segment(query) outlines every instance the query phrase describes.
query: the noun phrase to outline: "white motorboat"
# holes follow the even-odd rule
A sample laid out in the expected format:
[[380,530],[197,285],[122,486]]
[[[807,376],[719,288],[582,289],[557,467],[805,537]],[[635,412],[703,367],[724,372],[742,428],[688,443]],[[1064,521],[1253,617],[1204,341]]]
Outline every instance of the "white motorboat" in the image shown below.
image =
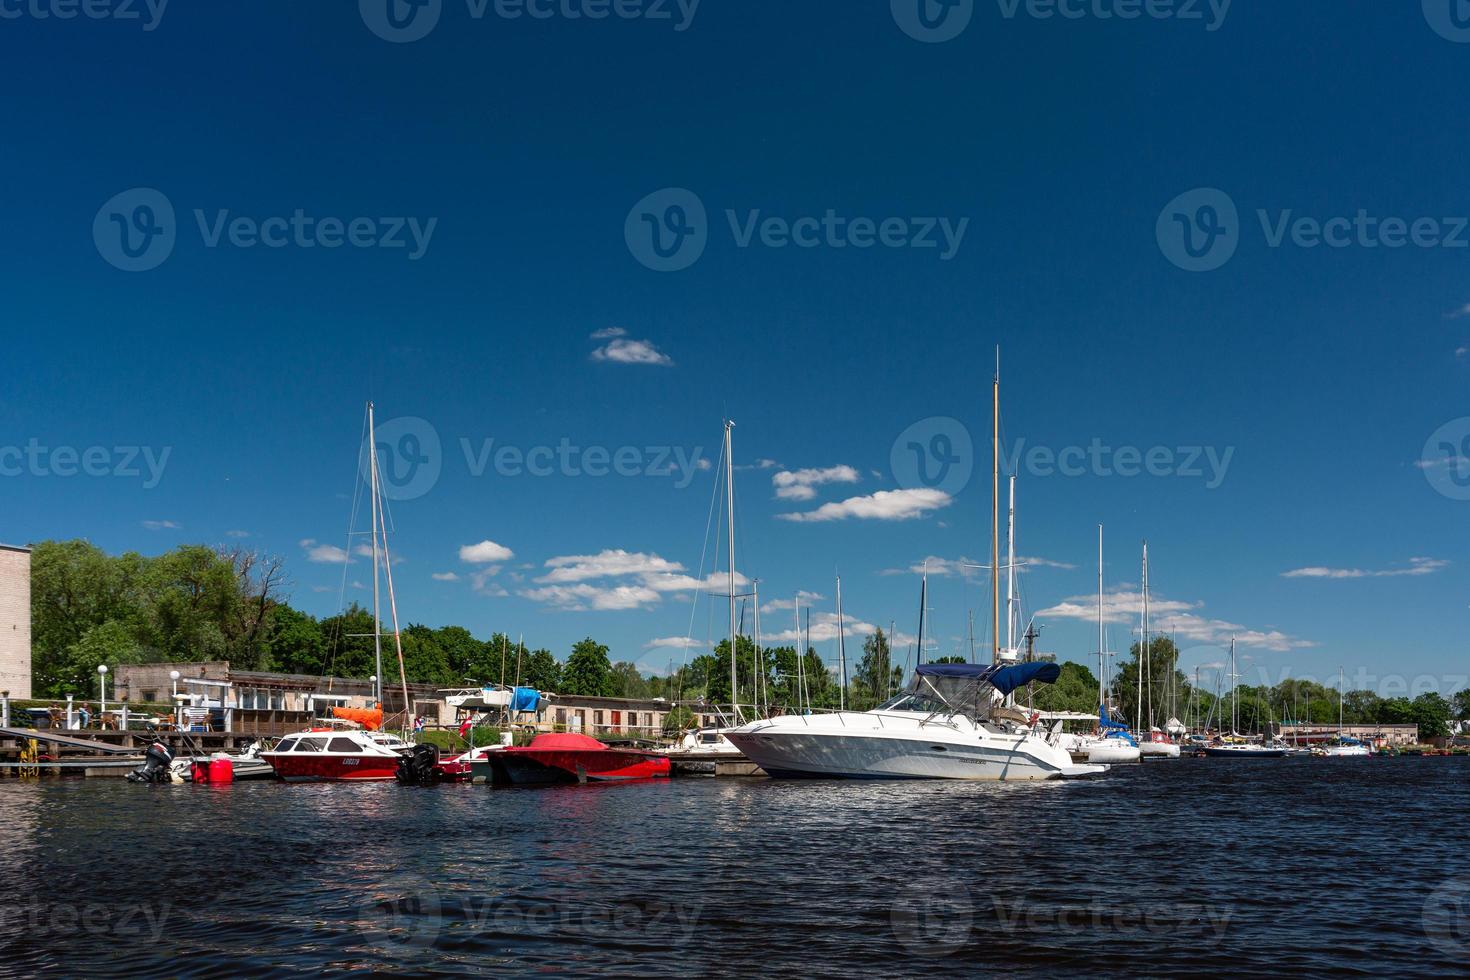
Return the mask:
[[920,664],[908,690],[872,711],[784,716],[749,724],[726,734],[731,743],[772,777],[917,778],[984,780],[1039,780],[1095,775],[1107,771],[1108,766],[1074,764],[1069,754],[1039,733],[1020,711],[1004,704],[1005,696],[1033,680],[1051,684],[1061,671],[1054,662],[1007,665]]
[[1353,738],[1347,737],[1341,737],[1335,742],[1321,745],[1313,749],[1315,753],[1323,757],[1335,758],[1358,757],[1371,757],[1372,751],[1369,745]]
[[1138,749],[1142,758],[1171,758],[1176,759],[1180,757],[1180,746],[1174,741],[1162,730],[1157,727],[1151,727],[1147,735],[1138,741]]

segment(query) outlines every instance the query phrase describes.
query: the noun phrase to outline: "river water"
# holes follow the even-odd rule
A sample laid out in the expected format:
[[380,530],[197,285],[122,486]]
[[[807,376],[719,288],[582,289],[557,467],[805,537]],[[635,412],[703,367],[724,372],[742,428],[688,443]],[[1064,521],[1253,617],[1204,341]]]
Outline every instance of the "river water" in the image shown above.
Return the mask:
[[468,786],[327,785],[137,786],[113,779],[0,782],[0,822],[6,847],[0,974],[252,976],[317,972],[759,975],[850,973],[972,975],[1140,974],[1463,975],[1470,963],[1470,758],[1346,760],[1179,760],[1118,769],[1099,779],[1062,783],[841,782],[695,779],[516,790]]

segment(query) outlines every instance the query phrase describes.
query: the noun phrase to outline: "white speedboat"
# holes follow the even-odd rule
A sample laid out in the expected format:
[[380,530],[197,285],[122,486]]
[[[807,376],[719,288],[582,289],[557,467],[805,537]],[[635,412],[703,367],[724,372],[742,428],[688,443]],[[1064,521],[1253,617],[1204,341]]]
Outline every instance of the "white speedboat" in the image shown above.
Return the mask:
[[1074,764],[1069,754],[1039,733],[1020,711],[1004,704],[1005,696],[1032,680],[1051,684],[1061,672],[1055,663],[1027,663],[1011,665],[920,664],[908,690],[872,711],[786,716],[754,722],[726,734],[731,743],[772,777],[917,778],[984,780],[1032,780],[1080,777],[1106,772],[1107,765]]
[[1149,732],[1138,741],[1138,748],[1142,758],[1171,758],[1176,759],[1180,757],[1180,746],[1174,741],[1162,730],[1155,726],[1150,728]]
[[1332,758],[1363,757],[1371,756],[1372,751],[1369,745],[1351,737],[1340,737],[1337,741],[1321,745],[1314,750],[1320,756]]

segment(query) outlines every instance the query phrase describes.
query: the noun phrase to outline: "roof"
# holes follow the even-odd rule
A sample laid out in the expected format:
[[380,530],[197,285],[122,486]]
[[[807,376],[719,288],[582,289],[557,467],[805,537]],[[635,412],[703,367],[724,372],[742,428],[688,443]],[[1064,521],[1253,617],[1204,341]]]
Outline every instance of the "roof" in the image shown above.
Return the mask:
[[11,545],[0,542],[0,550],[6,550],[30,554],[32,550],[30,547],[26,546]]

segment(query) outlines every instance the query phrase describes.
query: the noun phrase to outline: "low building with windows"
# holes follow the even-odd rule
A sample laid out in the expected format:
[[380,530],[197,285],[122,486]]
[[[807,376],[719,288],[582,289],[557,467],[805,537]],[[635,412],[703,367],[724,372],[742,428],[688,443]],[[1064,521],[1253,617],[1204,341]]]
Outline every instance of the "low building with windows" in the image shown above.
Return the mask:
[[[1386,724],[1366,723],[1362,724],[1346,724],[1340,728],[1341,735],[1378,745],[1399,746],[1418,744],[1419,740],[1417,724]],[[1284,723],[1279,725],[1281,739],[1289,744],[1299,744],[1305,746],[1321,744],[1336,739],[1339,733],[1338,725]]]

